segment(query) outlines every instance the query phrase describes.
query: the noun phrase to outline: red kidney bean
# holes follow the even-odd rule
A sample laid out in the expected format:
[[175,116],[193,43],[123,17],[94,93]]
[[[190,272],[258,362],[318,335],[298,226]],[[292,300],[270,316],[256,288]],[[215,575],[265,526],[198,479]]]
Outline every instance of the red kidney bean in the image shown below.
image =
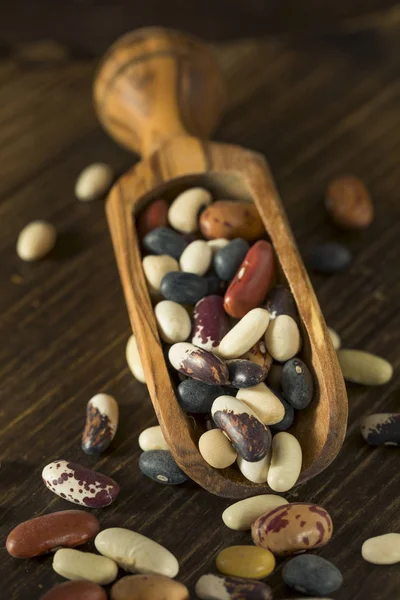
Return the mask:
[[270,287],[274,274],[274,262],[273,249],[270,243],[264,240],[260,240],[254,244],[247,254],[236,275],[229,286],[225,294],[224,301],[224,306],[227,313],[233,317],[240,319],[244,316],[251,310],[259,306],[264,300]]
[[224,309],[224,302],[222,297],[217,295],[211,295],[203,298],[195,305],[193,317],[194,322],[193,325],[192,344],[210,351],[216,350],[221,340],[230,329],[228,319]]
[[141,211],[137,219],[137,230],[139,239],[143,239],[144,236],[151,231],[159,227],[168,227],[168,214],[169,206],[166,200],[160,198],[154,201]]
[[61,547],[73,548],[83,544],[95,537],[100,529],[100,525],[96,517],[84,511],[76,510],[66,510],[43,515],[24,522],[15,527],[7,537],[6,546],[7,551],[15,558],[29,558],[40,555]]

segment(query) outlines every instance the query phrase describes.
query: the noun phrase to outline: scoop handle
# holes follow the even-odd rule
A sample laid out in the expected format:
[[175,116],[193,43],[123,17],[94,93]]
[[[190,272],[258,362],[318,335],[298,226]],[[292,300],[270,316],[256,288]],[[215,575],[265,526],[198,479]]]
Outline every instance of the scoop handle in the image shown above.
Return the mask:
[[225,92],[223,79],[216,60],[210,48],[199,40],[185,34],[164,28],[143,28],[124,35],[110,48],[100,63],[94,82],[94,104],[99,119],[106,130],[121,144],[147,157],[172,137],[190,135],[201,138],[207,138],[219,119],[223,107]]

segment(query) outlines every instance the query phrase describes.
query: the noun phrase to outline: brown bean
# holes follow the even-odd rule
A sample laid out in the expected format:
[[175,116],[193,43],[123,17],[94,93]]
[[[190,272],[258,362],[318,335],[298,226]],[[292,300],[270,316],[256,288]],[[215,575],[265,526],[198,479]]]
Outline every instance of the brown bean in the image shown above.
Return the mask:
[[73,548],[81,545],[94,538],[100,530],[100,525],[96,517],[84,511],[76,510],[66,510],[43,515],[22,523],[13,529],[8,536],[6,543],[6,550],[13,556],[17,558],[29,558],[47,553],[59,547]]
[[107,595],[104,589],[100,585],[87,581],[69,581],[54,587],[39,598],[41,600],[107,600]]
[[226,201],[217,201],[204,210],[200,218],[200,228],[205,238],[209,239],[224,238],[229,239],[242,238],[248,241],[253,241],[263,236],[265,232],[263,223],[254,204],[246,202]]
[[346,229],[364,229],[370,225],[374,217],[374,209],[371,198],[367,189],[363,182],[355,176],[342,176],[331,181],[327,188],[326,199],[326,207],[333,221],[338,225]]
[[111,600],[189,600],[189,591],[184,585],[165,576],[148,574],[150,575],[137,575],[125,576],[113,585],[111,592]]
[[168,214],[169,206],[166,200],[162,199],[157,199],[150,204],[141,211],[137,219],[137,230],[139,239],[143,239],[144,236],[151,231],[159,227],[168,227]]

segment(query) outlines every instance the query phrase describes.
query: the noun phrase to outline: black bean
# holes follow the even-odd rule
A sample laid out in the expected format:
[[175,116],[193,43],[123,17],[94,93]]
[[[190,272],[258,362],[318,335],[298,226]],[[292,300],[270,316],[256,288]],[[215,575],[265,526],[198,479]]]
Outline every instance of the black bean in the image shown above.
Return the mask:
[[206,279],[195,274],[183,272],[170,272],[165,275],[161,282],[161,294],[168,300],[183,304],[194,304],[207,295],[208,289],[208,285]]
[[177,391],[177,397],[182,409],[186,412],[198,414],[201,413],[209,413],[214,400],[221,395],[226,395],[226,388],[218,385],[210,385],[203,382],[191,379],[187,379],[179,384]]
[[340,244],[332,242],[319,245],[313,250],[309,256],[309,265],[313,270],[329,274],[339,272],[347,268],[352,259],[352,255],[348,248]]
[[216,274],[212,273],[203,277],[207,282],[208,288],[207,295],[217,295],[224,296],[227,286],[226,282],[222,281]]
[[283,393],[287,401],[296,409],[304,409],[309,405],[313,397],[314,389],[313,378],[308,368],[303,361],[298,358],[294,358],[287,361],[283,366],[281,383]]
[[278,393],[274,390],[275,395],[277,396],[282,403],[285,409],[285,414],[283,419],[278,424],[270,425],[270,429],[274,432],[285,431],[291,427],[294,421],[295,415],[295,411],[292,405],[287,402],[283,396],[283,395]]
[[299,318],[296,304],[292,294],[288,288],[282,285],[278,285],[270,290],[267,296],[265,308],[270,313],[271,319],[273,319],[282,314],[290,316],[298,322]]
[[296,590],[308,595],[324,596],[339,589],[343,582],[343,578],[339,570],[333,564],[319,556],[309,554],[298,556],[292,559],[284,566],[282,574],[285,583]]
[[224,247],[217,251],[214,257],[214,267],[217,274],[222,281],[231,281],[242,263],[249,249],[249,244],[244,239],[236,238]]
[[235,359],[228,362],[229,378],[232,386],[236,388],[246,388],[254,386],[264,381],[267,374],[267,369],[266,369],[252,361],[243,359]]
[[159,483],[170,485],[175,485],[180,484],[188,480],[188,478],[185,473],[181,470],[168,450],[152,450],[141,453],[139,460],[139,467],[142,473]]
[[182,235],[171,229],[166,227],[159,227],[147,233],[143,239],[143,244],[146,249],[154,254],[161,255],[165,254],[171,256],[176,259],[179,259],[187,244]]

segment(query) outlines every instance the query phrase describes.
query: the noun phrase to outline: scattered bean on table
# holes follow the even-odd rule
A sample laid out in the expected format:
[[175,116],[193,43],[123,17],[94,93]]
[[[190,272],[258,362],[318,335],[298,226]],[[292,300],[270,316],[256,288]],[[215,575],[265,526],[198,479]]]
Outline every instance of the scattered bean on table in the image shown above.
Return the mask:
[[107,449],[113,440],[117,430],[119,417],[119,409],[116,400],[110,395],[101,393],[94,396],[87,404],[86,422],[82,437],[81,448],[87,454],[95,454],[100,453]]
[[42,220],[38,220],[30,223],[23,228],[18,237],[16,249],[19,257],[20,258],[25,261],[30,262],[38,260],[49,254],[54,247],[56,243],[57,234],[54,226],[47,222]]

